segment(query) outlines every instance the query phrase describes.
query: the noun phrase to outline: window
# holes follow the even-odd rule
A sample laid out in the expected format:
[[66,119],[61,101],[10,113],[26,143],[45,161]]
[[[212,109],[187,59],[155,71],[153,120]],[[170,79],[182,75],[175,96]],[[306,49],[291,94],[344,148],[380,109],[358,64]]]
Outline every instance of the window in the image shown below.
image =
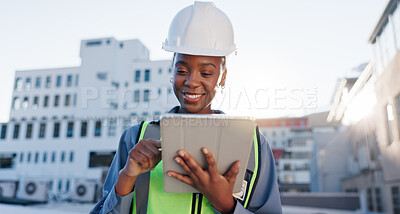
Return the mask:
[[367,206],[369,211],[374,211],[373,200],[373,193],[371,188],[368,188],[367,191]]
[[53,136],[54,138],[58,138],[59,137],[60,127],[60,122],[56,122],[55,124],[54,122]]
[[108,73],[106,72],[97,72],[97,74],[96,75],[99,80],[107,80]]
[[400,195],[399,186],[393,186],[391,189],[392,198],[393,208],[393,213],[397,214],[400,213]]
[[28,123],[27,125],[26,134],[26,139],[30,139],[32,136],[32,130],[33,124],[32,123]]
[[44,152],[43,155],[43,163],[46,163],[47,161],[47,152]]
[[76,106],[77,96],[76,92],[73,97],[73,106]]
[[140,70],[136,70],[135,73],[135,82],[140,82]]
[[66,134],[67,138],[69,138],[73,137],[73,127],[74,123],[72,122],[68,122],[67,129],[67,136]]
[[109,123],[108,132],[108,136],[115,136],[116,134],[116,120],[110,120]]
[[13,168],[14,162],[15,156],[16,158],[16,153],[4,153],[0,154],[0,168]]
[[39,159],[39,152],[36,152],[35,154],[35,158],[34,162],[37,163],[38,163]]
[[105,151],[97,152],[91,151],[90,153],[89,166],[90,168],[95,167],[108,167],[111,163],[115,154],[115,152],[111,151]]
[[68,192],[70,187],[70,180],[66,180],[66,187],[65,191]]
[[15,124],[14,126],[13,139],[18,139],[19,135],[19,131],[20,125],[19,124]]
[[49,103],[49,96],[46,95],[44,98],[43,105],[43,107],[47,107]]
[[291,164],[284,164],[284,170],[288,170],[288,171],[292,170],[292,168]]
[[169,67],[168,72],[171,73],[172,71],[171,67],[170,69]]
[[286,175],[284,175],[284,183],[294,183],[294,175],[290,174]]
[[67,75],[67,80],[66,85],[67,87],[71,87],[72,85],[72,75]]
[[131,126],[130,121],[130,119],[124,119],[123,122],[123,127],[122,131],[123,131]]
[[7,130],[7,126],[8,125],[4,124],[1,126],[1,130],[0,139],[5,139],[6,137]]
[[59,106],[59,101],[60,97],[59,99],[60,96],[59,95],[55,95],[54,106],[55,107]]
[[380,188],[375,188],[375,201],[376,211],[379,212],[383,212],[383,210],[382,197]]
[[159,68],[158,73],[161,74],[162,74],[162,68]]
[[54,150],[52,153],[51,162],[54,163],[56,159],[56,153]]
[[44,138],[45,134],[46,123],[45,125],[45,123],[41,123],[40,125],[39,132],[39,138]]
[[14,88],[16,91],[21,91],[22,89],[23,83],[21,78],[16,78]]
[[168,94],[171,94],[172,92],[171,88],[168,88]]
[[160,87],[158,90],[158,95],[161,95],[161,91],[162,91]]
[[28,97],[24,97],[24,99],[22,103],[22,107],[24,110],[28,110],[27,109],[29,105],[29,98]]
[[139,90],[135,90],[134,93],[134,101],[135,103],[139,103],[140,101],[140,91]]
[[65,96],[65,106],[69,106],[70,104],[70,96],[71,95],[67,94]]
[[14,97],[12,105],[13,110],[19,110],[20,106],[20,99],[18,97]]
[[30,163],[31,159],[31,153],[29,151],[27,158],[27,163]]
[[57,89],[59,87],[61,87],[62,81],[62,76],[60,75],[58,75],[56,79],[56,85]]
[[60,178],[58,185],[58,190],[61,191],[62,189],[62,181]]
[[95,125],[95,129],[94,136],[101,136],[101,121],[96,121]]
[[69,161],[72,163],[74,159],[74,152],[72,151],[70,151]]
[[25,81],[25,90],[28,91],[31,89],[31,78],[29,77],[27,77]]
[[35,88],[40,88],[41,86],[41,77],[36,77],[35,86]]
[[388,144],[390,145],[393,141],[393,127],[394,119],[392,105],[388,104],[386,109],[387,111],[387,119],[386,117],[387,123],[387,130]]
[[65,152],[63,152],[65,151],[61,152],[61,157],[60,161],[63,163],[65,160]]
[[47,76],[46,79],[46,88],[50,88],[51,86],[51,76]]
[[39,98],[40,97],[36,96],[35,95],[32,107],[32,109],[36,110],[38,108],[39,102]]
[[145,102],[149,102],[149,96],[150,92],[147,88],[145,91],[144,89],[144,97],[143,101]]
[[144,81],[147,82],[151,81],[150,80],[150,71],[151,70],[147,69],[145,71],[145,77]]
[[24,162],[23,161],[24,153],[22,151],[20,154],[20,163]]
[[102,41],[100,40],[93,40],[95,41],[90,41],[86,43],[86,46],[90,47],[91,46],[97,46],[102,45]]
[[81,124],[81,137],[86,137],[87,135],[87,124],[89,124],[85,121],[82,121]]
[[76,74],[75,79],[75,86],[78,86],[79,82],[79,76],[80,75]]

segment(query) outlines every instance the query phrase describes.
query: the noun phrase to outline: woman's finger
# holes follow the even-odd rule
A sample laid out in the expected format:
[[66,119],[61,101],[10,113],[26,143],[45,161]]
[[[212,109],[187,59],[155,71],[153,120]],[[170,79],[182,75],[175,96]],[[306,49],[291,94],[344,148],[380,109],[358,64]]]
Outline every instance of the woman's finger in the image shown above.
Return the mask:
[[229,171],[228,172],[224,174],[224,176],[227,180],[229,183],[234,184],[236,180],[236,178],[239,172],[240,162],[241,161],[236,161],[231,167]]
[[180,157],[175,157],[174,159],[188,175],[195,183],[197,183],[199,179],[197,176],[191,169],[184,160]]
[[207,165],[208,163],[208,167],[207,169],[210,175],[211,179],[216,180],[220,178],[220,175],[217,168],[215,159],[211,153],[208,148],[204,147],[203,146],[202,151],[206,159]]
[[185,176],[180,174],[173,171],[169,171],[167,174],[172,177],[176,178],[176,179],[193,187],[194,187],[194,183],[192,179],[188,176]]
[[200,165],[185,151],[183,150],[179,150],[178,153],[179,156],[183,159],[190,169],[196,176],[200,178],[204,177],[205,172],[204,171]]

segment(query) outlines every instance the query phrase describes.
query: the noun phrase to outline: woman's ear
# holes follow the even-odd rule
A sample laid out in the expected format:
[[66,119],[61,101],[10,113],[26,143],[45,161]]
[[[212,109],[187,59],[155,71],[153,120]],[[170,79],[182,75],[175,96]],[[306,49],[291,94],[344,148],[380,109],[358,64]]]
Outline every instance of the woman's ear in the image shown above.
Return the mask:
[[219,84],[220,87],[225,87],[226,77],[227,73],[227,69],[225,68],[221,78],[221,80]]

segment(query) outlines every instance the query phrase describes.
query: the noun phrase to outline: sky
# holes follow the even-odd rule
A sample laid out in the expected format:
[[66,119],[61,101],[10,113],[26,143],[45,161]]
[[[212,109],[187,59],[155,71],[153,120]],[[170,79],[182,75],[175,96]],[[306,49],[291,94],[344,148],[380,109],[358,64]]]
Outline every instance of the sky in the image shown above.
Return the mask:
[[[388,1],[384,0],[288,0],[284,1],[268,0],[254,0],[240,1],[218,0],[214,3],[230,17],[235,33],[235,42],[238,48],[237,55],[228,56],[227,65],[228,69],[227,86],[214,103],[214,108],[219,108],[228,113],[255,116],[260,118],[288,116],[295,116],[329,109],[329,104],[337,79],[353,68],[372,59],[372,48],[367,41]],[[64,1],[58,0],[17,0],[0,2],[0,116],[0,122],[8,121],[15,71],[20,70],[80,66],[79,49],[81,40],[112,36],[119,40],[139,39],[149,48],[151,60],[171,59],[172,55],[162,50],[161,45],[167,35],[169,25],[173,17],[181,9],[194,1],[180,0],[169,1],[153,0],[144,1],[128,0],[105,1],[99,0],[87,0],[83,1],[73,0]]]

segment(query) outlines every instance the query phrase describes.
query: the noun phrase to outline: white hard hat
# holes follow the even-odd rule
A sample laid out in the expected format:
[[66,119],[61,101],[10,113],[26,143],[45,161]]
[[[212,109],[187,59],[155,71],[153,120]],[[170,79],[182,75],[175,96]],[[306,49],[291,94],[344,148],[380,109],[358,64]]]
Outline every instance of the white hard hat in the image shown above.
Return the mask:
[[162,47],[166,51],[193,55],[216,56],[227,56],[237,49],[234,40],[233,27],[227,15],[215,6],[215,4],[211,2],[199,2],[195,1],[194,4],[184,8],[176,14],[170,25],[168,36]]

